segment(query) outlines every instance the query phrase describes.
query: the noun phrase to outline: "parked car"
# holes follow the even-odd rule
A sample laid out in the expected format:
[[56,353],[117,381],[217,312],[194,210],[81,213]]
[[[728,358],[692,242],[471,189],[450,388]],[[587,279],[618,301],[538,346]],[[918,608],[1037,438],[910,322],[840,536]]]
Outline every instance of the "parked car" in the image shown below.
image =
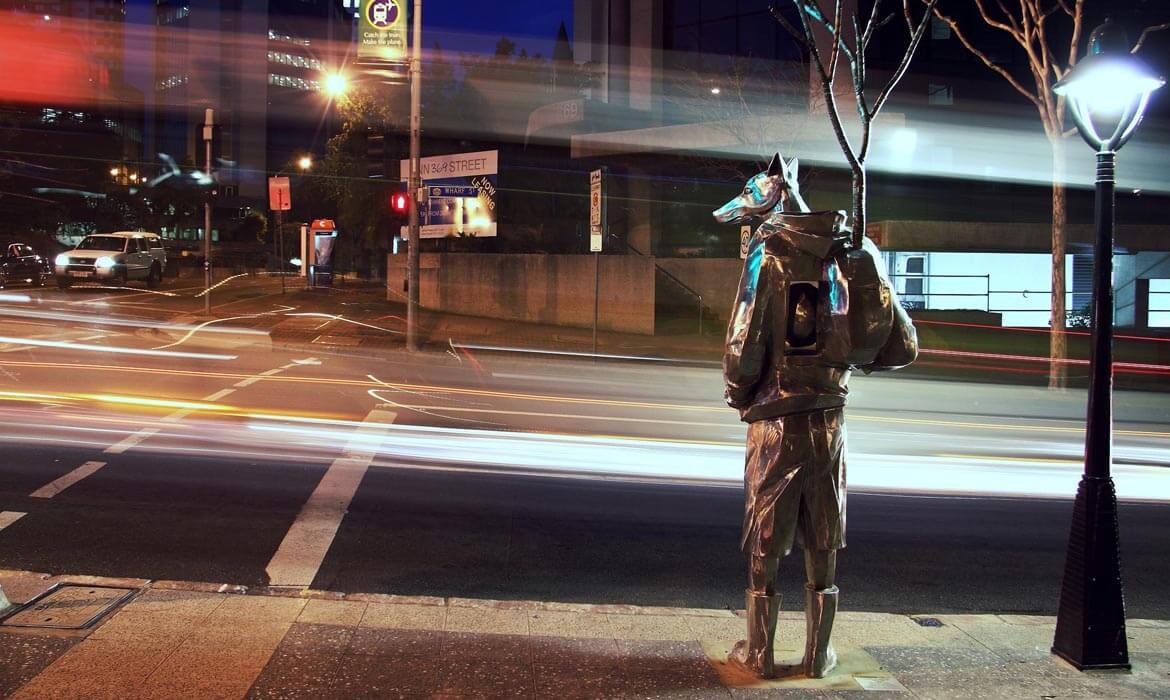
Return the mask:
[[129,280],[145,280],[148,288],[154,289],[160,285],[166,265],[166,253],[161,239],[156,233],[142,232],[116,232],[86,236],[76,248],[58,255],[54,262],[54,271],[58,286],[63,289],[78,281],[93,280],[121,285],[125,285]]
[[12,284],[25,283],[42,286],[53,274],[49,261],[29,245],[18,242],[11,242],[3,248],[3,257],[0,257],[0,287],[7,287]]

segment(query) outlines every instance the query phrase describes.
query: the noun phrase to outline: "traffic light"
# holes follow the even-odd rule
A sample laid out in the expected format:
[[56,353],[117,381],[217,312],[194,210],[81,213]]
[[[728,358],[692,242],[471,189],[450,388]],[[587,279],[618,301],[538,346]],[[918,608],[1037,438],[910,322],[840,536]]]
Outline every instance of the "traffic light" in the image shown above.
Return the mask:
[[384,178],[386,174],[386,158],[385,137],[381,130],[367,129],[366,136],[366,148],[367,174],[369,178]]
[[403,215],[407,214],[409,211],[409,202],[407,192],[400,190],[391,194],[391,208],[396,214]]

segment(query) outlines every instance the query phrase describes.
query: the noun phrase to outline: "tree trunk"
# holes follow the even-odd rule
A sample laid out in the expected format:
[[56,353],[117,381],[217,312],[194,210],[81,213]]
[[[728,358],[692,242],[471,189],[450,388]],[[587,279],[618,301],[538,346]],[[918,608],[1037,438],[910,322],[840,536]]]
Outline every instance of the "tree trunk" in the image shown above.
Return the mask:
[[867,223],[866,200],[866,173],[864,164],[852,169],[852,191],[853,241],[856,247],[860,245],[865,234],[865,228]]
[[1065,157],[1064,146],[1061,137],[1052,138],[1053,158],[1052,223],[1051,319],[1049,389],[1064,389],[1067,383],[1067,359],[1066,312],[1065,246],[1067,217],[1066,202],[1066,189],[1064,183]]

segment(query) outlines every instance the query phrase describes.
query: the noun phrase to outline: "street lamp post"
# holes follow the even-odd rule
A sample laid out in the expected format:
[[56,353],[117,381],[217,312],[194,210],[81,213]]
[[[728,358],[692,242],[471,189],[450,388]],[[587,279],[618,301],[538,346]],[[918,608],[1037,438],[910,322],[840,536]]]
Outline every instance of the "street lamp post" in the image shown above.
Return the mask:
[[422,0],[413,0],[413,30],[412,53],[410,63],[410,128],[409,207],[407,285],[408,283],[406,346],[408,351],[418,350],[418,308],[420,299],[419,280],[419,251],[420,229],[419,209],[421,204],[422,184],[420,169],[422,53],[421,44],[422,18]]
[[[212,202],[210,189],[204,206],[204,231],[203,242],[204,274],[205,288],[203,296],[204,300],[204,316],[210,316],[210,302],[212,278],[211,257],[211,234]],[[205,111],[205,117],[202,136],[205,146],[206,177],[210,188],[213,183],[212,164],[212,143],[214,132],[214,110],[208,107]]]
[[1057,95],[1067,99],[1074,122],[1085,141],[1097,151],[1095,195],[1095,234],[1091,346],[1084,471],[1076,496],[1052,651],[1079,669],[1129,669],[1120,557],[1116,494],[1111,476],[1113,299],[1112,280],[1115,156],[1139,124],[1151,93],[1164,83],[1144,64],[1130,55],[1124,34],[1108,20],[1090,35],[1089,54],[1052,88]]

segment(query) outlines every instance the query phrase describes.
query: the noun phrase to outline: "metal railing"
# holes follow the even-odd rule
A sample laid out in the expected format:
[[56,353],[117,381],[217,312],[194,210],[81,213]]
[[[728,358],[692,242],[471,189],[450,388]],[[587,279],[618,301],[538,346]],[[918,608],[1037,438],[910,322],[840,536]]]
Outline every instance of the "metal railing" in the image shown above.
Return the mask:
[[[705,307],[702,294],[688,285],[656,262],[654,262],[655,269],[684,291],[694,296],[697,302],[698,320],[698,335],[701,337],[703,333],[703,315]],[[626,249],[642,257],[651,257],[627,241],[611,235],[611,239],[615,239],[624,245]]]

